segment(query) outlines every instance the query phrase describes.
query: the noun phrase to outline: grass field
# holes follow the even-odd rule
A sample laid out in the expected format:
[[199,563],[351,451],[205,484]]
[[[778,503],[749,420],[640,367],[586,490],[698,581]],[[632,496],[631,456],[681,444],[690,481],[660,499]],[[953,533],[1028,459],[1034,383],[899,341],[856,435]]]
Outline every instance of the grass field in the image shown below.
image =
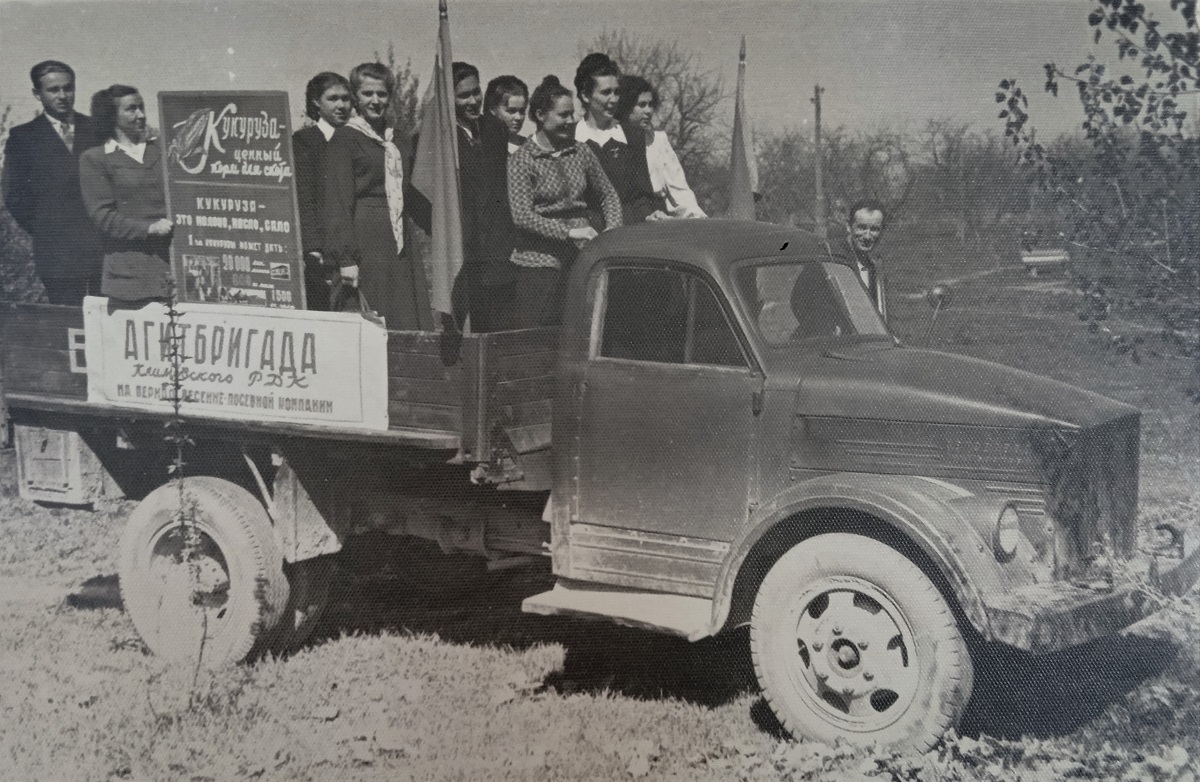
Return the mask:
[[[0,780],[300,780],[913,779],[1195,779],[1200,773],[1199,613],[1184,603],[1122,636],[1040,659],[996,651],[980,670],[963,733],[923,757],[874,754],[784,739],[756,689],[744,632],[698,644],[605,625],[522,615],[519,599],[552,583],[547,572],[508,572],[479,595],[433,601],[394,577],[338,575],[331,607],[312,641],[294,655],[211,673],[166,667],[146,654],[115,593],[116,545],[127,503],[96,513],[38,507],[16,497],[12,452],[0,453],[0,666]],[[1200,424],[1183,390],[1196,379],[1194,363],[1149,351],[1140,365],[1111,352],[1075,318],[1076,294],[1060,279],[1030,280],[1003,258],[966,258],[951,246],[896,235],[887,246],[894,328],[909,342],[924,344],[930,311],[920,294],[933,281],[957,280],[952,308],[941,316],[928,345],[1011,364],[1098,391],[1143,408],[1141,520],[1193,521],[1200,517]]]

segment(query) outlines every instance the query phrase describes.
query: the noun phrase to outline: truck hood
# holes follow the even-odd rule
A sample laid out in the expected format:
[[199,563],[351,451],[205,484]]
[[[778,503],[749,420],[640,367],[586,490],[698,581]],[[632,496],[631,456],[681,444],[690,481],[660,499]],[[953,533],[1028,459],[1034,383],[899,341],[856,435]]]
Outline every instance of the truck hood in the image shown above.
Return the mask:
[[[925,350],[881,347],[877,344],[808,355],[799,366],[791,433],[791,465],[792,469],[909,475],[982,482],[982,491],[1015,501],[1029,534],[1036,536],[1047,516],[1059,527],[1052,543],[1060,575],[1084,564],[1097,542],[1128,556],[1135,546],[1140,416],[1135,408],[1047,378],[984,361]],[[1003,487],[1014,484],[1040,487],[1015,493]]]
[[859,345],[805,356],[797,367],[800,377],[796,402],[796,414],[818,417],[869,419],[1003,427],[1044,427],[1086,429],[1138,412],[1135,408],[1089,391],[1031,373],[974,358],[933,351],[875,344]]

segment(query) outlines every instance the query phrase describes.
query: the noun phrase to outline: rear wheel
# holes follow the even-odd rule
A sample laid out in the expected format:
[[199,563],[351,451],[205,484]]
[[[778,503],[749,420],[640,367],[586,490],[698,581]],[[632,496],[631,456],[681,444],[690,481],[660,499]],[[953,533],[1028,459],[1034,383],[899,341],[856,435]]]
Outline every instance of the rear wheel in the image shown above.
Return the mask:
[[120,587],[125,606],[142,639],[156,655],[173,660],[198,661],[207,668],[243,660],[253,653],[265,650],[290,596],[281,551],[264,506],[245,489],[216,477],[183,478],[182,489],[174,482],[152,491],[129,516],[120,545]]
[[970,698],[973,681],[972,660],[953,613],[935,584],[911,561],[891,547],[873,539],[851,534],[824,534],[799,543],[778,560],[765,577],[757,595],[751,622],[751,647],[756,673],[767,701],[785,728],[794,735],[828,742],[840,738],[859,745],[875,744],[928,749],[946,730],[956,725]]

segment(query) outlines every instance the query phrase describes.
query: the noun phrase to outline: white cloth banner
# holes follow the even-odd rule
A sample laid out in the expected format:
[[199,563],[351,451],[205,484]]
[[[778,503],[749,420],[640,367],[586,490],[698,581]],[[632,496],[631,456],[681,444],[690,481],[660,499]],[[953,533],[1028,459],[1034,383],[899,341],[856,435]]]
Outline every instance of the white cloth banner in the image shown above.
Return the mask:
[[[179,371],[182,416],[210,419],[231,419],[382,431],[387,429],[387,331],[355,314],[271,309],[219,304],[179,303],[175,341],[181,356]],[[135,308],[112,306],[107,298],[87,297],[83,303],[89,402],[159,412],[171,411],[175,368],[171,357],[170,320],[167,306],[154,303]]]

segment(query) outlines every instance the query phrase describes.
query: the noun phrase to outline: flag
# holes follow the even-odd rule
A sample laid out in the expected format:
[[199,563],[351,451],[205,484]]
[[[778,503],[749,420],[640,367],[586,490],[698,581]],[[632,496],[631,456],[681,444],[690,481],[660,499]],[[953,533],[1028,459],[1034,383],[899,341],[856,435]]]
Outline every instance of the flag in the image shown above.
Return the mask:
[[420,130],[412,174],[412,185],[431,205],[431,236],[430,251],[425,263],[430,289],[431,308],[436,312],[452,314],[451,295],[456,277],[463,264],[463,245],[456,121],[453,86],[451,44],[446,0],[439,0],[438,46],[435,53],[432,79],[422,102]]
[[755,196],[758,191],[758,175],[751,135],[747,124],[745,96],[746,40],[743,35],[740,48],[732,141],[730,190],[727,216],[736,219],[755,220]]

